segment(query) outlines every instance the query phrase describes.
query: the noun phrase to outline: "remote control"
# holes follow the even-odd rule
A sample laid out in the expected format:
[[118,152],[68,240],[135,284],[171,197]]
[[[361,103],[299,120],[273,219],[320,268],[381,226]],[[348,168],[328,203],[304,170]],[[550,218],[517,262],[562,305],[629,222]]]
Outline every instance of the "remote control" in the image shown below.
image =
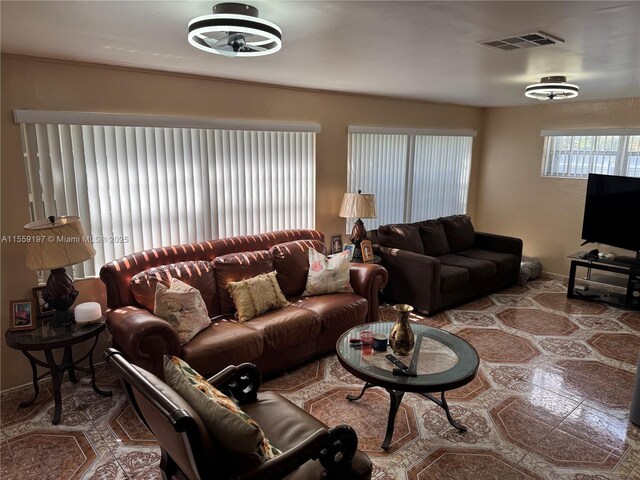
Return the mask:
[[403,370],[408,370],[409,367],[403,363],[393,355],[391,354],[387,354],[386,357],[388,360],[399,368]]
[[354,344],[359,343],[357,344],[361,343],[361,339],[357,338],[350,338],[349,340],[350,344]]

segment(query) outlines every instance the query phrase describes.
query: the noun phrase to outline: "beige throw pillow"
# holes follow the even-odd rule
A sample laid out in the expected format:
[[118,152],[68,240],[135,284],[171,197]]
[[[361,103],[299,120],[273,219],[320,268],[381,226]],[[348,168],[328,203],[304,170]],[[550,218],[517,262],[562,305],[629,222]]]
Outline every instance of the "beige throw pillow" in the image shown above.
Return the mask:
[[169,288],[161,283],[157,283],[155,299],[154,314],[170,323],[174,327],[177,332],[180,343],[184,344],[188,342],[199,332],[210,325],[210,320],[208,317],[206,305],[200,293],[196,288],[192,287],[177,279],[173,278]]
[[179,358],[164,356],[164,371],[166,383],[178,393],[199,415],[212,438],[224,448],[228,454],[229,461],[234,465],[236,470],[245,470],[256,466],[282,453],[279,449],[271,445],[258,424],[235,404],[232,400],[210,384],[200,374]]
[[350,255],[348,251],[337,254],[329,258],[313,249],[309,249],[309,270],[307,279],[306,288],[302,295],[307,296],[335,293],[353,293],[353,289],[350,284]]
[[237,311],[237,317],[242,322],[246,321],[272,309],[278,309],[290,305],[282,293],[276,278],[276,272],[265,273],[249,279],[237,282],[230,282],[227,287],[232,298]]

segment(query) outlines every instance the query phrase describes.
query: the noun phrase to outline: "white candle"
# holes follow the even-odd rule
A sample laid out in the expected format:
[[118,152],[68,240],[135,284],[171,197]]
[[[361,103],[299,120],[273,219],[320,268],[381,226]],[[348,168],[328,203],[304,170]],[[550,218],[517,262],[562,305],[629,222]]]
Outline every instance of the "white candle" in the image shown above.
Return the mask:
[[96,302],[85,302],[87,303],[82,303],[76,306],[74,310],[74,314],[76,323],[89,323],[94,322],[98,320],[102,317],[102,313],[100,304]]

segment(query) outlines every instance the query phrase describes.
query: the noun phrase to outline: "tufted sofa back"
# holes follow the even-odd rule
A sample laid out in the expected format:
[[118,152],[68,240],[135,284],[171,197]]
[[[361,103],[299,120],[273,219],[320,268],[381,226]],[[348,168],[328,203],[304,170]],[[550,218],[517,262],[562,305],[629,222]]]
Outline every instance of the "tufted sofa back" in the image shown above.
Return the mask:
[[107,304],[110,309],[130,305],[142,305],[136,301],[132,291],[132,278],[138,274],[150,269],[183,262],[213,261],[218,257],[241,252],[268,250],[275,245],[300,240],[316,240],[324,243],[324,235],[316,230],[285,230],[256,235],[232,237],[189,244],[155,248],[132,254],[113,261],[103,266],[100,272],[100,278],[105,283],[107,291]]

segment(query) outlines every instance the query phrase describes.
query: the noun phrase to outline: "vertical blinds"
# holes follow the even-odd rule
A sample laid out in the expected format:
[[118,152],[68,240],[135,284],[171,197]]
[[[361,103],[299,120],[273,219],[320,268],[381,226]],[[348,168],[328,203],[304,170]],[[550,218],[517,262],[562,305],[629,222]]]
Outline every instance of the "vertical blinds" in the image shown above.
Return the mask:
[[613,130],[610,135],[598,130],[597,134],[586,134],[582,132],[567,135],[557,134],[562,132],[542,132],[544,136],[544,143],[542,167],[542,175],[547,176],[573,178],[586,178],[591,173],[640,177],[640,135],[630,135],[618,134]]
[[[457,136],[448,131],[446,135],[391,134],[377,133],[350,133],[348,187],[350,192],[362,191],[375,194],[378,214],[377,219],[363,219],[367,230],[386,224],[417,221],[466,212],[473,137],[469,134]],[[347,232],[351,227],[354,221],[347,218]]]
[[96,275],[103,264],[116,258],[148,248],[292,228],[315,228],[315,132],[250,131],[197,128],[173,128],[25,123],[22,127],[32,215],[35,220],[52,215],[78,215],[88,235],[92,236],[97,253],[94,259],[73,267],[76,278]]

